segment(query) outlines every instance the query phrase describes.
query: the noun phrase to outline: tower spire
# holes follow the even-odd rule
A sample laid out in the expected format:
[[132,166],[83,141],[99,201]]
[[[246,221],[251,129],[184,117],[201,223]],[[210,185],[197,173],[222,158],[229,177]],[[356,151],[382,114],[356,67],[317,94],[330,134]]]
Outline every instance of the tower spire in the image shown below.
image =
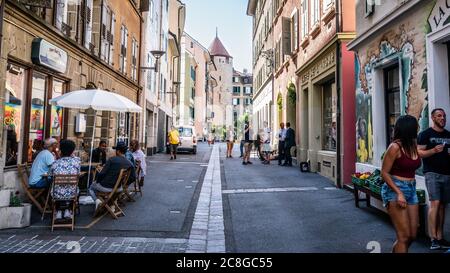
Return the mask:
[[216,39],[218,36],[218,27],[216,27]]

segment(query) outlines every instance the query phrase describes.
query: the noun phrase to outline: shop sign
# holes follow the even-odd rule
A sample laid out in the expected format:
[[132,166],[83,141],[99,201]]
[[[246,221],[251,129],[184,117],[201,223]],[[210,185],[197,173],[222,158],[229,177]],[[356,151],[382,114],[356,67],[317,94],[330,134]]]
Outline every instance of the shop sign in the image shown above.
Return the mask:
[[41,38],[35,38],[32,43],[32,60],[34,64],[41,65],[61,73],[65,73],[66,72],[68,57],[67,52],[61,49]]
[[450,15],[450,0],[438,0],[436,3],[435,7],[434,7],[430,16],[428,19],[428,21],[431,27],[432,31],[433,32],[441,28],[449,23],[450,23],[449,19]]
[[52,1],[50,0],[18,0],[18,2],[23,4],[35,7],[48,8],[52,8]]

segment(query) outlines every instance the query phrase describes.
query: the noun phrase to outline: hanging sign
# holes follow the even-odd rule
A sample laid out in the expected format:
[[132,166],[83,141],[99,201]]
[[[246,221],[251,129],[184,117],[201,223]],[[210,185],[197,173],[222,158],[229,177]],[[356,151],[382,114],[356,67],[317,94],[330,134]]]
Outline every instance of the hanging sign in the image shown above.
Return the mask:
[[32,43],[32,60],[34,64],[41,65],[61,73],[65,73],[66,72],[68,57],[67,52],[61,49],[41,38],[35,38]]

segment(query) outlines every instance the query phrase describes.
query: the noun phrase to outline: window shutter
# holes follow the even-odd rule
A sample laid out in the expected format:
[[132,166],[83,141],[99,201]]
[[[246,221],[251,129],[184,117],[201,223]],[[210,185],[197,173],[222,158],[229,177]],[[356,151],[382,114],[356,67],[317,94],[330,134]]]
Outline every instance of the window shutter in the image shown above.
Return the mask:
[[284,17],[282,23],[283,34],[282,40],[283,38],[283,57],[282,61],[284,62],[284,56],[287,55],[291,55],[291,20],[288,18]]
[[372,15],[374,11],[375,1],[376,0],[365,0],[365,5],[366,7],[365,12],[365,16],[367,17]]
[[88,6],[86,6],[84,12],[85,10],[85,19],[87,24],[89,24],[91,22],[92,18],[92,11],[90,7]]

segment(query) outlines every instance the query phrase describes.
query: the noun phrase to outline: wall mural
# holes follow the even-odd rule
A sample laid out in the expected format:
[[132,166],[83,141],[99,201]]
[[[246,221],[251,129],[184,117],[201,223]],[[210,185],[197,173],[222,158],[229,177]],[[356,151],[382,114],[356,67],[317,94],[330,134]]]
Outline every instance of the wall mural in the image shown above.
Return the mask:
[[362,163],[372,163],[373,159],[373,116],[378,111],[385,111],[385,109],[372,109],[372,95],[374,91],[374,74],[376,69],[386,62],[397,61],[400,69],[400,111],[402,115],[405,114],[413,115],[418,119],[421,130],[428,128],[428,112],[426,54],[426,34],[431,31],[427,20],[434,5],[433,2],[429,7],[429,12],[420,9],[411,16],[396,24],[396,27],[392,28],[377,38],[373,42],[358,51],[355,67],[356,83],[356,116],[357,162]]

